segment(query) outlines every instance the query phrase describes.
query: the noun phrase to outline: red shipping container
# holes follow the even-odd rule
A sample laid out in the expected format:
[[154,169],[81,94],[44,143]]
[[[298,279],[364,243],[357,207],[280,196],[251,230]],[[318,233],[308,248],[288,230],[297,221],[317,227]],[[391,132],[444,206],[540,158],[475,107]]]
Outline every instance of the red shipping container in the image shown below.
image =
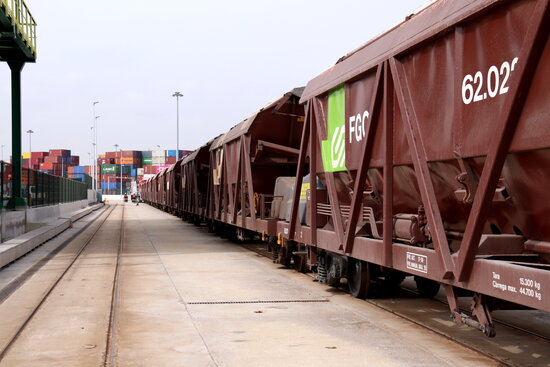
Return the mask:
[[172,164],[176,163],[176,157],[166,157],[165,161],[167,165],[168,164]]
[[115,159],[113,158],[101,158],[99,159],[98,160],[98,165],[113,164],[115,164]]
[[63,157],[70,157],[71,153],[71,151],[70,150],[62,149],[51,149],[49,152],[50,157],[51,155]]
[[79,156],[71,156],[70,159],[70,164],[74,166],[79,166],[80,160]]
[[113,174],[102,174],[101,177],[100,181],[103,182],[115,182],[120,180],[120,176]]
[[43,163],[40,164],[40,169],[43,170],[52,170],[53,166],[52,168],[53,163],[47,162]]
[[125,151],[118,152],[117,156],[119,156],[129,158],[137,158],[141,156],[141,151],[129,150]]
[[121,153],[119,152],[106,152],[105,155],[106,158],[114,158],[119,157]]
[[64,157],[58,156],[50,155],[44,158],[44,163],[61,163],[63,158]]
[[32,165],[36,165],[44,162],[44,158],[40,157],[35,157],[37,158],[31,158],[31,163]]
[[31,159],[39,158],[43,158],[49,155],[49,153],[47,152],[31,152]]

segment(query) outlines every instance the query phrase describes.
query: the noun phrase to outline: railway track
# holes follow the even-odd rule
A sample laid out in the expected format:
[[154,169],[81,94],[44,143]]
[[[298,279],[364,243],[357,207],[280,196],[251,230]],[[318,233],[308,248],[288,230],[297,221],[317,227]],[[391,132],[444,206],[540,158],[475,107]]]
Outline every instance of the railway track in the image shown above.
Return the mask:
[[[449,315],[447,303],[445,297],[423,298],[414,288],[414,284],[406,281],[398,288],[390,293],[385,293],[378,298],[365,299],[368,303],[407,320],[415,324],[428,329],[442,336],[493,359],[507,366],[522,367],[527,365],[534,366],[538,365],[547,366],[549,355],[541,361],[536,352],[530,352],[534,357],[533,361],[526,363],[524,359],[514,359],[511,355],[516,354],[523,354],[522,358],[528,353],[509,352],[510,347],[486,349],[499,343],[498,340],[487,338],[480,333],[473,338],[467,327],[460,328],[450,322],[449,316],[449,324],[445,326],[442,321],[432,323],[433,319],[425,310],[440,310]],[[531,330],[526,326],[519,326],[515,321],[499,317],[492,317],[502,335],[506,328],[506,334],[520,334],[524,336],[524,341],[519,338],[515,342],[524,349],[526,345],[537,343],[550,343],[550,335]],[[242,247],[261,256],[272,259],[272,253],[267,251],[267,245],[263,243],[241,243]],[[401,302],[395,302],[395,298],[409,298],[410,302],[404,307]],[[468,312],[467,304],[460,304],[461,311]],[[345,283],[338,288],[348,294],[347,287]],[[312,278],[316,277],[312,273],[305,273]],[[544,327],[537,325],[541,331]],[[413,312],[419,309],[423,312]],[[550,319],[547,326],[550,327]],[[462,334],[468,334],[467,338]],[[506,338],[506,343],[510,342]]]
[[116,345],[115,341],[116,335],[116,326],[118,318],[119,291],[120,289],[120,269],[121,255],[124,249],[125,236],[124,213],[125,205],[122,205],[122,213],[120,231],[119,244],[117,254],[114,276],[112,290],[111,303],[107,336],[106,349],[105,349],[103,365],[106,366],[115,366],[116,350]]
[[[9,352],[16,345],[19,338],[35,317],[39,314],[41,309],[48,299],[54,294],[56,289],[64,279],[68,278],[68,273],[73,269],[82,255],[98,235],[119,205],[112,206],[105,211],[100,218],[100,223],[90,232],[85,240],[55,279],[49,285],[34,305],[30,306],[30,310],[20,323],[16,330],[7,338],[5,338],[6,342],[1,346],[0,353],[0,363],[2,363]],[[112,294],[107,328],[105,349],[103,361],[103,366],[112,366],[116,353],[115,346],[113,342],[115,335],[117,317],[119,285],[119,268],[121,256],[124,246],[124,206],[122,206],[121,212],[120,229],[120,235],[116,257],[112,290]],[[95,345],[89,347],[95,349]]]

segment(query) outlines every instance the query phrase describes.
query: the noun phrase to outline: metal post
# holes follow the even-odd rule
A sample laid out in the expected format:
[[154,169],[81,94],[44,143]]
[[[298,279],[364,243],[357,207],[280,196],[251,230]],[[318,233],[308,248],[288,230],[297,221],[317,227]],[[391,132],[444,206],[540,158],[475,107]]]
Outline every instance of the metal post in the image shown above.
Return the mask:
[[11,70],[11,82],[12,104],[12,181],[13,195],[9,206],[13,208],[22,207],[26,205],[24,200],[21,196],[21,176],[22,172],[21,161],[22,146],[21,141],[21,72],[24,66],[24,61],[9,61],[8,64]]
[[0,163],[0,187],[1,185],[0,194],[0,208],[4,208],[4,163],[3,159]]
[[183,94],[178,91],[171,96],[175,96],[177,101],[177,144],[176,149],[177,147],[176,154],[176,161],[180,160],[179,159],[179,97],[183,97]]
[[93,110],[92,143],[92,153],[94,161],[93,162],[92,179],[93,189],[96,190],[97,188],[97,158],[98,160],[97,153],[97,125],[96,127],[97,118],[95,110],[95,105],[99,103],[99,101],[95,101],[94,103],[93,101]]
[[98,145],[97,140],[97,129],[98,131],[97,124],[97,120],[102,116],[95,116],[94,121],[94,151],[95,149],[94,156],[94,162],[95,170],[94,168],[96,187],[100,177],[100,172],[97,161],[98,161],[99,157]]
[[29,135],[29,152],[30,156],[28,164],[28,168],[30,169],[31,168],[32,152],[32,140],[31,142],[32,133],[34,133],[35,132],[31,129],[30,129],[26,131]]
[[94,128],[93,124],[90,128],[91,149],[91,152],[88,153],[89,157],[90,172],[89,172],[92,178],[92,189],[95,190],[95,164],[93,160],[95,148],[94,139]]

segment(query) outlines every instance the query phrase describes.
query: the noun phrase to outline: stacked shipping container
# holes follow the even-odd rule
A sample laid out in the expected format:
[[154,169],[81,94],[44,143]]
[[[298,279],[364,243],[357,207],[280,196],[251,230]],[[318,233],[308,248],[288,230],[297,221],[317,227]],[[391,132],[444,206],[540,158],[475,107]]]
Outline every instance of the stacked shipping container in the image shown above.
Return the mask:
[[64,149],[53,149],[48,152],[27,152],[23,153],[22,166],[28,168],[44,171],[44,172],[60,176],[66,176],[69,168],[70,167],[79,165],[79,156],[71,156],[71,151]]
[[[97,177],[97,189],[103,189],[106,194],[117,194],[121,192],[128,192],[131,186],[131,182],[135,180],[140,181],[157,173],[176,162],[177,156],[177,150],[158,150],[148,151],[125,150],[121,151],[114,151],[99,155],[97,162],[98,168]],[[51,173],[61,175],[61,170],[65,176],[77,179],[92,174],[91,166],[79,166],[80,161],[78,156],[71,156],[70,150],[55,149],[48,152],[34,152],[23,156],[31,160],[31,165],[37,169],[45,170]],[[190,152],[181,149],[179,153],[180,158]]]

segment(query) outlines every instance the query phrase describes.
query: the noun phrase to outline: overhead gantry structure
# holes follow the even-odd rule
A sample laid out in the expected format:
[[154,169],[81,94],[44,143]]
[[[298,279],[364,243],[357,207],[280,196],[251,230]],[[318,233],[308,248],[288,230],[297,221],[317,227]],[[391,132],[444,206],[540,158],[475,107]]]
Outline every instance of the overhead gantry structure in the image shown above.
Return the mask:
[[21,72],[26,62],[36,62],[36,23],[26,4],[23,0],[0,0],[0,60],[7,62],[11,70],[12,119],[12,197],[7,205],[12,208],[20,208],[26,206],[21,190],[21,176],[22,171],[21,164],[22,147],[21,116]]

